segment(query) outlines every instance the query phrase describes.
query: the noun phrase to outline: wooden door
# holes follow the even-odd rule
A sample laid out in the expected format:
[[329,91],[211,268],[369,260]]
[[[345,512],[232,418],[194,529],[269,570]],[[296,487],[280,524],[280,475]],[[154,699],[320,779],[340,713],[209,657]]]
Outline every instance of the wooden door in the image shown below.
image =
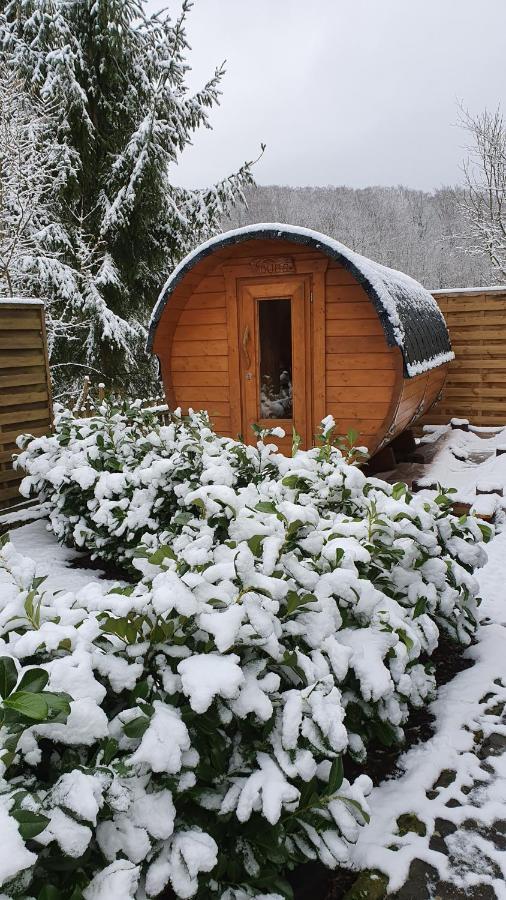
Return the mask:
[[303,448],[311,445],[311,387],[310,354],[309,279],[300,276],[291,278],[285,276],[270,280],[245,280],[238,283],[241,394],[243,438],[248,442],[255,440],[251,425],[255,424],[263,428],[282,427],[287,435],[284,439],[274,439],[282,452],[291,453],[293,429],[300,435]]

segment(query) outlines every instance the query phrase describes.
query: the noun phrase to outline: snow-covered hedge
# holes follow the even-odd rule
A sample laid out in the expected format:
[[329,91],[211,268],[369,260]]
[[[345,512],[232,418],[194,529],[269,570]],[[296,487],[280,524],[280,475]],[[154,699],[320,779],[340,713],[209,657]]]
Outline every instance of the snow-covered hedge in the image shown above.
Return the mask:
[[[17,440],[21,448],[16,464],[27,473],[21,485],[21,493],[27,497],[36,496],[48,505],[50,524],[58,539],[105,560],[128,563],[141,542],[159,543],[161,533],[171,524],[179,528],[182,520],[175,514],[185,509],[185,494],[203,484],[214,484],[238,490],[271,474],[279,475],[276,446],[261,442],[255,448],[218,436],[212,432],[205,414],[192,414],[189,418],[172,413],[170,424],[162,427],[157,415],[136,405],[115,407],[103,402],[99,414],[87,419],[75,418],[68,410],[58,409],[53,434],[36,438],[26,435]],[[322,437],[322,452],[327,453],[332,439],[332,421],[328,419]],[[364,456],[360,451],[348,448],[351,458]],[[336,451],[334,458],[342,460]]]
[[[143,529],[147,534],[133,561],[143,575],[138,585],[108,591],[95,582],[75,595],[64,592],[45,595],[32,563],[19,557],[9,542],[3,547],[0,565],[0,678],[4,779],[0,784],[0,884],[7,897],[38,897],[43,886],[54,885],[63,900],[124,900],[157,896],[168,883],[180,898],[288,898],[292,895],[282,873],[299,862],[317,858],[330,868],[347,862],[350,844],[367,818],[367,744],[399,741],[410,707],[423,705],[435,687],[428,663],[441,627],[459,642],[468,643],[476,623],[476,583],[471,570],[484,562],[479,522],[449,515],[444,495],[432,503],[410,495],[405,487],[367,478],[332,446],[328,421],[321,447],[286,459],[262,442],[254,448],[216,437],[199,416],[160,428],[140,414],[136,423],[117,414],[83,422],[60,420],[56,437],[33,440],[22,457],[30,478],[54,502],[53,525],[60,537],[131,556]],[[347,756],[364,765],[364,773],[351,784],[346,778]]]

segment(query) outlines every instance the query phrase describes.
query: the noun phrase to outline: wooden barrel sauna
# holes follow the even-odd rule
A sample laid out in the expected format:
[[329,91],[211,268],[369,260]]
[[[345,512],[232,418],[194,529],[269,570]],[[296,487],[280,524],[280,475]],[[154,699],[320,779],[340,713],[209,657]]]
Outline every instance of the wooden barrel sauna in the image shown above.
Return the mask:
[[158,357],[168,406],[207,410],[217,433],[253,441],[252,425],[283,427],[287,436],[278,443],[284,453],[291,449],[292,427],[300,434],[304,448],[313,445],[320,420],[331,413],[341,435],[354,429],[372,454],[385,446],[429,409],[442,390],[448,364],[453,355],[444,318],[432,295],[412,278],[366,259],[334,240],[311,230],[282,224],[257,224],[218,235],[194,250],[177,266],[162,290],[151,319],[148,346]]

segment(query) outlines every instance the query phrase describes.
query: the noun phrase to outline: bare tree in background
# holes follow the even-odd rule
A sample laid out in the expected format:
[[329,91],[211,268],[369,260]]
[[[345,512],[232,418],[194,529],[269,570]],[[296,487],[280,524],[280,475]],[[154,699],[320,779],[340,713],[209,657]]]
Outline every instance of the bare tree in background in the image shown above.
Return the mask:
[[464,163],[465,180],[467,189],[462,204],[463,215],[467,225],[469,244],[467,252],[486,255],[502,277],[506,279],[506,125],[499,107],[494,113],[487,110],[475,116],[471,115],[466,109],[461,108],[461,123],[467,131],[471,139],[467,158]]

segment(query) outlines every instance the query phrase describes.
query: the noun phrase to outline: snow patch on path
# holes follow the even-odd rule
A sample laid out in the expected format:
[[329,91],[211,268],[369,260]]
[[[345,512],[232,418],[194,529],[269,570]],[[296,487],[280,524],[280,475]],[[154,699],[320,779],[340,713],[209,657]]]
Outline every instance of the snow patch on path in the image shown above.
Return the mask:
[[73,564],[82,559],[83,555],[72,549],[58,544],[52,532],[48,530],[46,519],[40,519],[12,530],[10,534],[12,542],[19,553],[33,560],[36,564],[38,573],[47,575],[44,587],[51,591],[60,590],[77,591],[91,583],[99,583],[103,585],[117,583],[117,580],[100,578],[100,573],[86,568],[74,568]]

